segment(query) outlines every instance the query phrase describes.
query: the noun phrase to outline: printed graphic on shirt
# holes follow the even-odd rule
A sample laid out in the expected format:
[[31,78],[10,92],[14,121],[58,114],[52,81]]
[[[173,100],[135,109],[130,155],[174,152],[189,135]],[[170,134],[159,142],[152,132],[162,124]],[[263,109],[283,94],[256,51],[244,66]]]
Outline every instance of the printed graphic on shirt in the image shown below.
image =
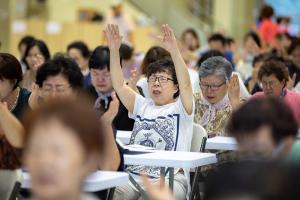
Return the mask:
[[[171,115],[165,116],[160,116],[154,119],[149,119],[143,118],[137,115],[130,141],[130,144],[137,144],[161,150],[172,151],[176,150],[179,128],[179,120],[180,114],[175,114]],[[128,166],[128,170],[133,173],[138,174],[142,172],[147,174],[153,177],[159,177],[160,173],[160,168],[156,167],[136,166]]]

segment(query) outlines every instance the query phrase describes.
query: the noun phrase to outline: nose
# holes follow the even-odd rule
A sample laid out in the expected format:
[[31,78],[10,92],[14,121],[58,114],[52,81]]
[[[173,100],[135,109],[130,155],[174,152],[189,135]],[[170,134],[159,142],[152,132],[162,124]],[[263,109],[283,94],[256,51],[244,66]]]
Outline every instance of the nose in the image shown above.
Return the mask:
[[158,79],[157,77],[154,83],[155,86],[159,86],[160,84],[158,80]]

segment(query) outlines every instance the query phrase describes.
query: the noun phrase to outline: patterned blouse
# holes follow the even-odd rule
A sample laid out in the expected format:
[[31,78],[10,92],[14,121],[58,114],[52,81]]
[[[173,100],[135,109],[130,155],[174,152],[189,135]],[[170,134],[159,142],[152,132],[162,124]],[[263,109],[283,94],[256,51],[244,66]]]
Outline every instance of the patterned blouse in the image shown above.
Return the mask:
[[205,130],[206,130],[209,137],[218,136],[226,136],[225,129],[226,124],[232,112],[232,107],[229,99],[227,94],[220,102],[219,102],[215,104],[211,104],[203,97],[201,93],[196,93],[194,94],[195,102],[195,111],[194,122],[203,126]]

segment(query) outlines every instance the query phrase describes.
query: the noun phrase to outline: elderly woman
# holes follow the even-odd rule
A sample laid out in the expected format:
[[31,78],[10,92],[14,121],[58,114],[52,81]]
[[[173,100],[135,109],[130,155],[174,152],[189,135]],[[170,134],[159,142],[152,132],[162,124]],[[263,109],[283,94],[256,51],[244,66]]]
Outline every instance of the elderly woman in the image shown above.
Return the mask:
[[219,56],[215,56],[209,58],[202,63],[199,69],[199,73],[200,85],[202,94],[198,93],[195,94],[195,115],[194,122],[199,124],[205,128],[207,132],[209,137],[218,136],[222,136],[226,135],[224,130],[227,120],[231,114],[233,109],[239,106],[240,100],[240,94],[239,83],[237,75],[232,75],[232,67],[230,63],[223,57]]
[[289,75],[287,66],[283,63],[284,62],[274,60],[270,60],[265,62],[264,63],[261,67],[258,73],[258,78],[261,83],[263,91],[262,92],[258,92],[253,95],[252,98],[256,98],[266,96],[272,96],[276,97],[281,98],[287,103],[292,110],[296,119],[297,119],[298,124],[300,124],[300,94],[289,90],[286,87],[289,80]]
[[[101,157],[105,157],[105,146],[108,145],[103,138],[105,138],[105,132],[104,127],[100,125],[97,116],[90,105],[80,98],[79,101],[61,99],[54,102],[47,102],[37,109],[27,115],[24,121],[25,128],[24,147],[24,162],[31,176],[31,185],[33,197],[40,200],[71,199],[93,200],[97,198],[82,193],[82,183],[87,175],[91,173],[95,167],[97,158]],[[74,115],[74,113],[80,113],[80,115]],[[84,116],[84,121],[81,116]]]

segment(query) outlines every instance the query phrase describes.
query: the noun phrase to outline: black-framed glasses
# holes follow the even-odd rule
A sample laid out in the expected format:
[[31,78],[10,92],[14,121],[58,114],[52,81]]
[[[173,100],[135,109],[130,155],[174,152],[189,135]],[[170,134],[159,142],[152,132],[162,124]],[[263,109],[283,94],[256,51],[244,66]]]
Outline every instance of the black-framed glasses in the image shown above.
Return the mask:
[[209,88],[213,91],[215,91],[219,89],[220,87],[226,83],[226,81],[222,82],[221,84],[215,85],[217,84],[214,85],[204,84],[200,82],[199,85],[200,83],[200,88],[203,90],[208,90]]
[[162,76],[151,76],[148,78],[148,82],[153,83],[157,82],[156,81],[157,79],[159,83],[164,84],[168,82],[169,81],[173,81],[173,79]]

